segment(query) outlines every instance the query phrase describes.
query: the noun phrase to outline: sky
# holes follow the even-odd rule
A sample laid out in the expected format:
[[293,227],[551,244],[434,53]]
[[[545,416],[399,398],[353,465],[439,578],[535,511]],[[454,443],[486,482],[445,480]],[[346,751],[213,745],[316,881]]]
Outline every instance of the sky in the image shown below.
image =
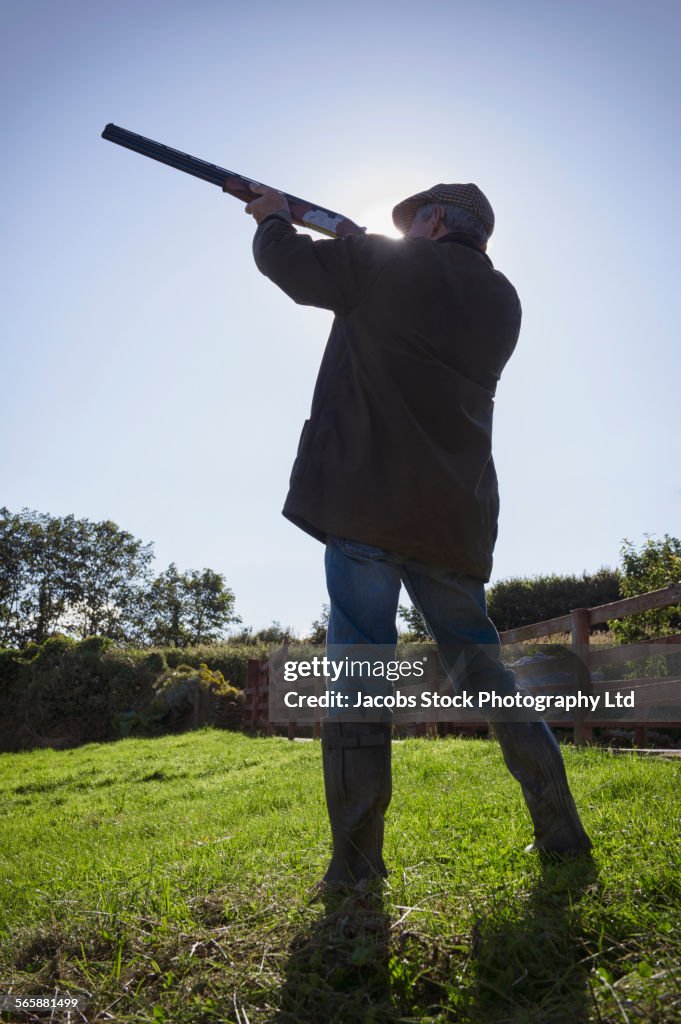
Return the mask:
[[155,548],[155,570],[210,568],[224,574],[244,623],[258,630],[275,620],[304,633],[326,601],[322,546],[280,516],[292,464],[331,320],[329,312],[296,306],[258,272],[250,255],[254,224],[241,203],[216,188],[100,139],[108,121],[343,213],[374,231],[390,233],[393,204],[438,182],[476,182],[491,200],[497,219],[488,254],[519,290],[524,313],[520,342],[497,390],[494,437],[502,510],[492,582],[514,576],[591,572],[618,564],[621,541],[680,532],[679,410],[679,125],[681,8],[677,2],[457,2],[236,3],[211,0],[38,0],[1,0],[0,8],[3,150],[0,213],[4,242],[0,266],[2,370],[0,506],[114,522]]

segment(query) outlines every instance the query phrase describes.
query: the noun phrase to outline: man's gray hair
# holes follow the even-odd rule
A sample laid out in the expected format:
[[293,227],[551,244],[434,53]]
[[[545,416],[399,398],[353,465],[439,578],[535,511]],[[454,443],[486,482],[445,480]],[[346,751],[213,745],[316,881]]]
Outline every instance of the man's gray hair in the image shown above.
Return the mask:
[[486,229],[478,219],[468,211],[455,205],[447,203],[430,203],[420,207],[414,218],[419,221],[424,221],[428,219],[436,207],[442,207],[444,211],[444,224],[449,231],[465,233],[484,248],[490,236]]

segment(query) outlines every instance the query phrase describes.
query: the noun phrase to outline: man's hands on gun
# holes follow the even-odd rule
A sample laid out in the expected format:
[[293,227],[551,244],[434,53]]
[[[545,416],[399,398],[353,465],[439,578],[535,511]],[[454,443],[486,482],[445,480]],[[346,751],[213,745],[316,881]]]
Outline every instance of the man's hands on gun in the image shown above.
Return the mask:
[[249,201],[245,208],[246,213],[252,215],[258,224],[268,215],[277,212],[281,212],[290,213],[288,202],[281,193],[269,187],[251,183],[250,187],[253,192],[258,194],[258,198]]

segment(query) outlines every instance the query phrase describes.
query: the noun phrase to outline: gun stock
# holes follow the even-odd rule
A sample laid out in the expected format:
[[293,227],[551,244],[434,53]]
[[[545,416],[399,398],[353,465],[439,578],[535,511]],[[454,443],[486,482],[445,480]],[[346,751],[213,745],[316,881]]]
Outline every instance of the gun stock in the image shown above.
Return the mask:
[[[262,183],[181,152],[110,123],[102,131],[102,138],[220,187],[225,192],[246,203],[255,197],[249,185]],[[344,216],[326,208],[286,193],[282,193],[288,202],[295,225],[313,229],[331,237],[346,237],[350,235],[361,234],[366,230]]]

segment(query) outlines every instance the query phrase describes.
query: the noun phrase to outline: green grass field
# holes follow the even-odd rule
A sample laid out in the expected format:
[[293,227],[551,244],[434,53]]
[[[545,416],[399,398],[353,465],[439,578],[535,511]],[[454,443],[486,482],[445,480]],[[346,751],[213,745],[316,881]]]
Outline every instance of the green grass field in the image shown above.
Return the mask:
[[475,740],[406,741],[394,744],[394,798],[389,812],[386,857],[392,872],[382,896],[322,900],[314,890],[330,854],[318,745],[207,730],[178,736],[0,756],[0,805],[2,809],[0,992],[30,995],[53,994],[55,989],[88,998],[88,1007],[76,1021],[332,1024],[336,1022],[566,1022],[669,1022],[681,1020],[679,821],[679,762],[615,755],[603,750],[565,748],[565,758],[575,795],[596,847],[593,862],[546,865],[521,851],[532,835],[517,783],[506,773],[497,744]]

